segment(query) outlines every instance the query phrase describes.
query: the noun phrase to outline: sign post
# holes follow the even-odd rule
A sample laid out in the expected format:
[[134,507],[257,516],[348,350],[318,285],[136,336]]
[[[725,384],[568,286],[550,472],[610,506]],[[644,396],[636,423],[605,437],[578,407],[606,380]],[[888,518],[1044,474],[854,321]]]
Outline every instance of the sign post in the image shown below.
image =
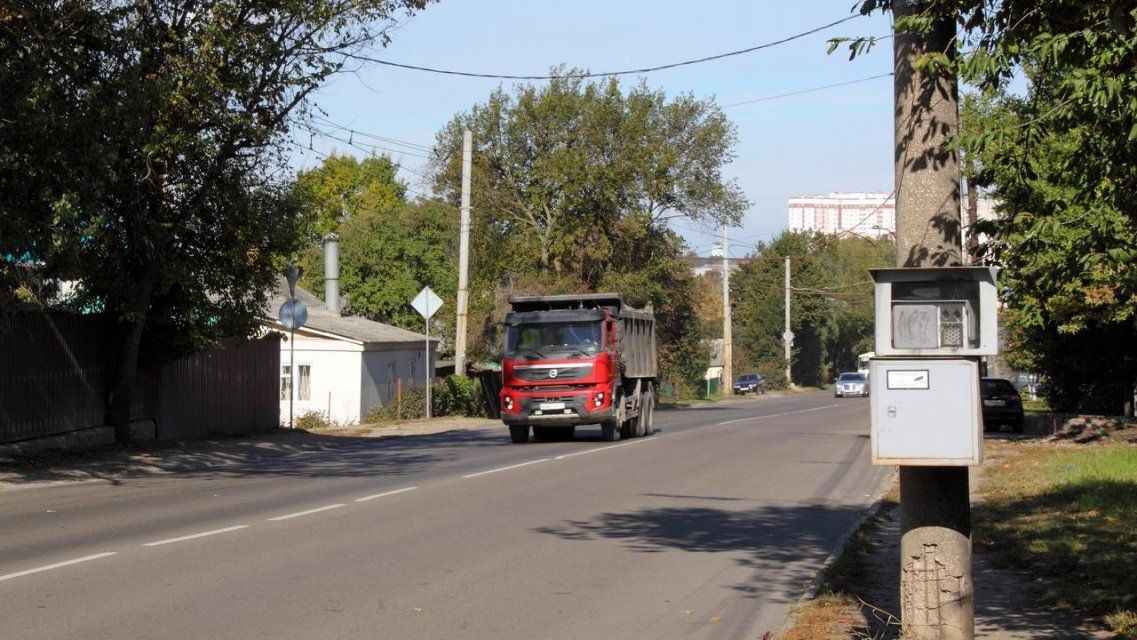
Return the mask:
[[288,283],[290,299],[283,303],[279,311],[278,317],[282,325],[290,331],[289,400],[289,429],[294,428],[293,415],[293,402],[295,395],[295,383],[296,379],[294,359],[294,350],[295,330],[303,326],[306,322],[308,315],[306,307],[295,299],[295,287],[300,274],[300,269],[292,264],[286,268],[285,275]]
[[432,371],[430,356],[429,320],[438,310],[442,305],[443,301],[429,286],[425,286],[411,302],[411,306],[424,317],[425,331],[425,386],[426,408],[426,418],[431,419],[431,377]]

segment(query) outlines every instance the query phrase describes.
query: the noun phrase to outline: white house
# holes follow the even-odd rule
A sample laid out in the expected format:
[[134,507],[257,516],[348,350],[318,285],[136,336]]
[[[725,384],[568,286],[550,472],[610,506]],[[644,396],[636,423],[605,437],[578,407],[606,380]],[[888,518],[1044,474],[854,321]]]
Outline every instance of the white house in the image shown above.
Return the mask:
[[282,278],[265,312],[264,329],[283,332],[280,381],[281,419],[286,425],[289,413],[289,395],[293,400],[293,415],[298,416],[309,410],[319,411],[336,424],[357,424],[372,408],[393,402],[400,385],[403,390],[423,386],[426,380],[433,377],[438,340],[430,338],[430,363],[426,358],[426,335],[355,316],[343,316],[300,287],[296,287],[296,299],[307,307],[308,317],[306,324],[295,332],[295,343],[289,341],[289,332],[277,321],[277,311],[288,298],[287,283]]

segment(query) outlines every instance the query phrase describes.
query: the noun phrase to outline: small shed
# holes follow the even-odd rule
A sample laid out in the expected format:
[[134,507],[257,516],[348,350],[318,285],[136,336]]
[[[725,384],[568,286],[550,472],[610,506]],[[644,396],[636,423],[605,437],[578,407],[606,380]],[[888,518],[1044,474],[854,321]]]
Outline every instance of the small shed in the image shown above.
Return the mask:
[[438,339],[430,338],[430,362],[426,357],[426,335],[356,316],[348,316],[329,309],[314,295],[297,285],[295,298],[307,307],[308,317],[305,326],[295,331],[295,345],[289,343],[289,331],[278,322],[277,311],[288,298],[287,283],[282,277],[266,308],[264,324],[265,330],[282,332],[280,379],[281,421],[287,423],[291,395],[294,415],[298,416],[307,411],[319,411],[335,424],[346,425],[359,423],[374,407],[385,406],[394,400],[398,389],[421,387],[434,378]]

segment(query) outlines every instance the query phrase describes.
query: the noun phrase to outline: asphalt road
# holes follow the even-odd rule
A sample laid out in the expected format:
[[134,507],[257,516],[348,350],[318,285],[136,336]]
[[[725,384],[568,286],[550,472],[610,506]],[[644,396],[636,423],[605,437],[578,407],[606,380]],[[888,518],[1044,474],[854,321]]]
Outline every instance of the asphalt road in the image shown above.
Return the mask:
[[869,503],[886,471],[869,466],[868,402],[817,393],[740,401],[656,414],[657,435],[613,444],[600,441],[598,430],[581,429],[575,441],[511,445],[505,428],[390,440],[345,439],[340,446],[209,471],[40,488],[0,493],[0,639],[76,638],[251,639],[620,638],[760,638],[766,630],[776,631],[825,558]]

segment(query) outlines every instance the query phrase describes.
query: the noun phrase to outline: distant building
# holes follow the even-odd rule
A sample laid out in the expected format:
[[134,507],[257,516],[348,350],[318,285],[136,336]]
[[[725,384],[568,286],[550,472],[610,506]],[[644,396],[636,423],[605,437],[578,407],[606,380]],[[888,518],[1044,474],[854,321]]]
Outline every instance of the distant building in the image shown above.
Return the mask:
[[[710,273],[721,279],[723,264],[723,254],[722,245],[714,244],[710,251],[710,256],[703,256],[691,255],[685,258],[692,270],[693,275],[697,277]],[[727,266],[732,273],[736,271],[743,265],[749,262],[751,258],[726,258]]]
[[895,199],[891,194],[876,192],[834,192],[824,196],[792,196],[788,202],[788,229],[795,232],[807,231],[837,235],[853,235],[874,238],[895,233]]

